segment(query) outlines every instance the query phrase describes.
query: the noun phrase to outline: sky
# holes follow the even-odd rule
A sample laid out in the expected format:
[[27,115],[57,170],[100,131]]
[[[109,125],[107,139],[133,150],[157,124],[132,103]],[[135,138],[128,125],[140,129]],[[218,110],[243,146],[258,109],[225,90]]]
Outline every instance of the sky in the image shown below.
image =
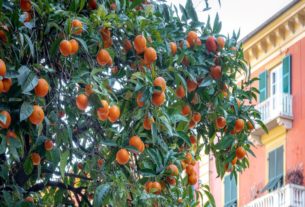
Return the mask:
[[[287,5],[287,4],[293,0],[221,0],[221,7],[218,3],[218,0],[209,0],[209,2],[211,9],[204,12],[202,11],[205,6],[204,0],[193,0],[194,7],[197,11],[199,19],[205,23],[208,15],[211,15],[211,18],[214,19],[216,13],[218,13],[222,22],[222,29],[221,33],[227,35],[228,33],[231,34],[233,30],[238,31],[239,28],[241,30],[241,34],[240,38],[242,38],[248,34],[255,29],[264,22],[270,17]],[[166,0],[170,3],[177,5],[181,4],[185,5],[186,0]]]

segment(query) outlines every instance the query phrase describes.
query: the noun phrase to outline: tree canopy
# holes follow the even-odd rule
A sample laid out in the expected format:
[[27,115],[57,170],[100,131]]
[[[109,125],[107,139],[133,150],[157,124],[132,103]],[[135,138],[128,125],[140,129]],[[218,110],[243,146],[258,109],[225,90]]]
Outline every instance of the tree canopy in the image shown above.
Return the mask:
[[235,176],[249,165],[246,154],[252,154],[248,137],[255,124],[262,124],[258,112],[251,103],[259,91],[251,86],[254,79],[237,83],[236,77],[241,73],[248,77],[249,70],[243,56],[242,48],[238,44],[238,33],[227,36],[220,34],[221,26],[218,16],[212,22],[209,18],[206,23],[199,20],[191,0],[178,8],[163,1],[121,0],[36,0],[0,0],[0,102],[0,206],[52,206],[65,205],[94,206],[197,206],[202,195],[209,198],[206,205],[215,205],[208,186],[200,184],[198,174],[194,167],[203,154],[215,156],[217,173],[222,177],[228,172]]

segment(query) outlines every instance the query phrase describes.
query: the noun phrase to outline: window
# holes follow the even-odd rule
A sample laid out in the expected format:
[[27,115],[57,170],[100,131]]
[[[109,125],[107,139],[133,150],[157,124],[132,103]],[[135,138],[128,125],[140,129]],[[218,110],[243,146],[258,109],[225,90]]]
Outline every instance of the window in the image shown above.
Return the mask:
[[284,162],[283,157],[284,159],[283,152],[284,154],[283,146],[282,146],[268,153],[268,177],[269,181],[262,191],[268,190],[269,191],[273,191],[283,186],[283,174],[284,170],[283,163]]
[[226,176],[224,180],[225,190],[225,203],[224,207],[236,207],[237,205],[237,187],[235,179],[233,176],[228,176],[230,175]]

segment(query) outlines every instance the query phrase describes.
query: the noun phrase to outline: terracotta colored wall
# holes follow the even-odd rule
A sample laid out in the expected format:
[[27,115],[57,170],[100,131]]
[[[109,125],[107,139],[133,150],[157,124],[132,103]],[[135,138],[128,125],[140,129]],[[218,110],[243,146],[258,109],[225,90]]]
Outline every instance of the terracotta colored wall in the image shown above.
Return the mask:
[[221,179],[217,178],[217,172],[215,162],[215,158],[211,158],[209,162],[210,173],[209,175],[210,179],[209,183],[211,192],[214,197],[216,204],[217,207],[220,207],[222,203],[223,194],[222,189],[223,185]]

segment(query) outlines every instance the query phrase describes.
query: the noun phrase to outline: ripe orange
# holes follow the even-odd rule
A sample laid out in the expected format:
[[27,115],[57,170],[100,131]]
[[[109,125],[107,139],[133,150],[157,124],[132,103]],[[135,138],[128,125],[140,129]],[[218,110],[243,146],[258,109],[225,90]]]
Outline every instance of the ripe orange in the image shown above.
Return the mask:
[[201,121],[201,114],[199,112],[195,112],[194,114],[193,112],[192,120],[197,123]]
[[174,56],[175,55],[177,51],[177,46],[175,42],[170,42],[170,46],[171,52]]
[[83,111],[87,108],[88,104],[88,99],[86,95],[82,94],[81,94],[77,96],[76,99],[76,105],[78,109]]
[[85,87],[85,93],[88,97],[89,96],[94,93],[93,89],[93,85],[91,84],[87,84]]
[[104,40],[103,44],[104,42],[104,48],[110,48],[111,47],[113,43],[112,39],[106,39],[108,40]]
[[221,116],[222,117],[218,117],[216,120],[216,128],[219,129],[223,129],[226,125],[226,119],[225,118]]
[[176,90],[176,95],[178,98],[182,98],[185,97],[185,90],[183,86],[181,85],[179,85]]
[[222,71],[220,66],[214,66],[210,68],[210,72],[213,79],[215,80],[219,80],[221,77],[221,71]]
[[77,53],[79,49],[79,44],[77,40],[73,39],[72,39],[69,41],[71,45],[71,53],[70,54],[72,55]]
[[191,174],[188,178],[188,183],[191,185],[195,185],[197,182],[197,177],[196,173]]
[[3,86],[2,92],[3,91],[5,93],[7,93],[10,89],[12,85],[12,79],[10,78],[5,78],[2,80]]
[[195,171],[194,167],[190,164],[186,166],[186,171],[187,175],[192,175]]
[[120,108],[118,106],[114,105],[109,108],[108,120],[113,123],[117,121],[119,119],[120,115]]
[[132,49],[132,45],[130,41],[128,39],[124,39],[123,43],[123,47],[125,51],[126,52],[130,51]]
[[232,165],[235,165],[237,162],[238,158],[236,157],[234,157],[234,158],[231,162]]
[[185,107],[184,105],[181,111],[181,114],[184,116],[186,116],[190,114],[191,113],[191,109],[189,105],[185,105]]
[[217,40],[218,47],[221,49],[223,49],[225,45],[225,39],[222,37],[218,37]]
[[247,122],[248,130],[252,131],[255,127],[253,125],[250,121]]
[[146,39],[145,37],[141,35],[137,35],[134,40],[134,47],[138,55],[139,54],[140,54],[144,52],[146,48]]
[[6,111],[2,111],[0,114],[6,117],[6,121],[4,124],[1,120],[0,123],[0,127],[4,129],[6,129],[10,127],[11,122],[11,118],[10,113]]
[[66,40],[62,40],[60,43],[59,47],[60,51],[61,54],[66,57],[70,55],[72,50],[72,46],[70,42],[71,41]]
[[105,64],[111,65],[112,63],[112,59],[108,51],[104,49],[101,49],[98,53],[96,58],[98,63],[102,66],[107,65]]
[[152,101],[153,105],[157,106],[161,106],[165,101],[165,94],[163,91],[161,94],[155,93],[153,93],[152,97]]
[[132,136],[129,141],[129,145],[135,147],[138,151],[143,152],[145,150],[145,146],[143,142],[139,136]]
[[102,37],[103,41],[106,41],[111,39],[111,30],[110,32],[109,28],[103,27],[100,32]]
[[0,76],[2,76],[2,77],[6,75],[6,66],[5,62],[1,59],[0,60]]
[[158,182],[154,182],[151,184],[151,188],[150,191],[151,191],[155,194],[160,194],[162,189],[161,184]]
[[28,12],[23,12],[24,18],[25,16],[24,22],[27,23],[25,22],[30,22],[32,18],[31,14]]
[[33,197],[29,196],[28,195],[25,199],[25,202],[34,203],[34,201]]
[[154,123],[154,121],[153,117],[150,117],[146,116],[143,123],[143,128],[147,130],[151,130],[152,126],[152,123]]
[[105,100],[101,100],[102,107],[99,107],[97,111],[97,115],[99,120],[104,121],[106,121],[108,119],[109,109],[109,105],[107,101]]
[[200,46],[202,45],[201,39],[199,38],[198,37],[195,41],[195,45]]
[[103,164],[104,161],[101,159],[100,159],[96,162],[98,163],[98,167],[101,168]]
[[123,165],[127,164],[129,160],[129,154],[127,150],[125,149],[120,149],[116,154],[116,162],[117,160],[118,164]]
[[149,181],[145,183],[145,189],[147,193],[149,193],[152,186],[153,182]]
[[36,166],[40,164],[41,160],[41,158],[39,154],[37,153],[33,153],[31,154],[31,158],[33,165],[37,165]]
[[168,184],[173,186],[176,185],[176,178],[172,177],[166,177],[166,182],[167,180]]
[[188,78],[187,83],[188,92],[192,92],[196,90],[198,85],[196,84],[198,83],[190,79],[189,80]]
[[217,50],[217,45],[214,37],[213,36],[209,36],[206,41],[206,48],[208,51],[209,52],[214,52],[214,54]]
[[32,6],[30,0],[20,0],[20,6],[21,10],[25,12],[29,12],[30,11]]
[[39,125],[44,119],[44,112],[40,106],[36,105],[33,106],[33,111],[29,118],[29,120],[32,124],[37,125]]
[[246,156],[246,152],[243,147],[238,147],[236,150],[236,156],[238,159],[242,159]]
[[170,173],[171,176],[178,176],[179,175],[179,171],[177,166],[173,164],[170,164],[167,168],[167,169]]
[[89,0],[88,3],[88,5],[89,9],[93,10],[97,9],[97,1],[95,0]]
[[47,81],[45,79],[41,78],[38,81],[38,83],[35,88],[34,91],[35,91],[35,95],[39,97],[45,97],[47,94],[49,90],[49,85]]
[[184,43],[186,47],[186,48],[190,48],[190,43],[187,41],[182,40],[181,42],[180,40],[180,46],[179,44],[180,48],[184,48]]
[[73,34],[78,35],[82,33],[83,29],[83,25],[81,21],[76,19],[75,18],[72,22],[72,24]]
[[46,151],[51,151],[53,148],[53,141],[48,139],[44,142],[44,147]]
[[197,33],[193,31],[191,31],[188,33],[187,40],[191,46],[194,46],[195,42],[198,37]]
[[143,93],[141,92],[140,91],[137,95],[136,100],[138,107],[143,107],[145,103],[146,102],[142,101]]
[[185,158],[185,162],[186,164],[190,164],[193,158],[192,154],[190,153],[186,153]]
[[153,84],[156,88],[157,86],[161,88],[161,91],[156,91],[153,93],[160,94],[162,93],[165,92],[166,88],[166,82],[164,78],[162,77],[157,77],[153,82]]
[[191,129],[195,127],[196,125],[196,121],[195,123],[192,119],[189,123],[189,129]]
[[148,48],[146,48],[144,52],[144,59],[146,63],[150,64],[156,61],[157,59],[157,54],[154,48],[150,47]]
[[191,135],[190,138],[190,142],[191,144],[195,144],[197,141],[196,137],[193,135]]
[[234,128],[237,133],[243,130],[244,126],[244,120],[242,119],[238,119],[235,121],[235,125]]

